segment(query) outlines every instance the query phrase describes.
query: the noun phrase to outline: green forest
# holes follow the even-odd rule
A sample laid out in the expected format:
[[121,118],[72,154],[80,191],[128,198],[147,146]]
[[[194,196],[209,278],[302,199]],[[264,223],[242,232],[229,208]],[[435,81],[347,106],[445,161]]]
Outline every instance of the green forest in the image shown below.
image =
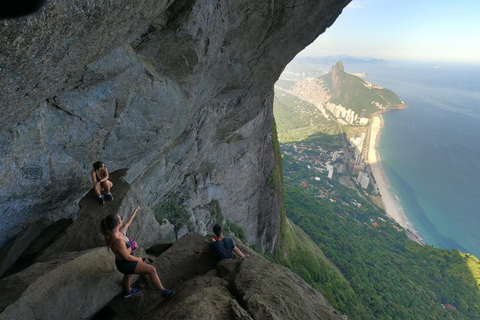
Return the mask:
[[[309,263],[314,260],[312,253],[305,251],[295,253],[288,263],[283,262],[321,292],[334,307],[348,315],[350,319],[480,319],[480,300],[479,285],[474,277],[480,273],[480,263],[476,257],[453,250],[436,249],[429,246],[421,246],[409,240],[403,232],[397,232],[388,221],[376,227],[359,222],[356,218],[346,216],[340,217],[335,213],[334,208],[328,201],[319,201],[297,187],[285,185],[287,217],[298,226],[313,240],[326,256],[340,271],[346,281],[332,271],[322,272],[317,263]],[[458,310],[445,309],[442,304],[454,305]]]
[[280,141],[284,142],[299,141],[307,139],[309,137],[315,137],[334,136],[338,134],[338,128],[332,121],[328,121],[314,105],[302,100],[295,96],[288,93],[282,92],[281,94],[275,95],[274,102],[275,107],[274,112],[277,125],[279,129],[278,135]]

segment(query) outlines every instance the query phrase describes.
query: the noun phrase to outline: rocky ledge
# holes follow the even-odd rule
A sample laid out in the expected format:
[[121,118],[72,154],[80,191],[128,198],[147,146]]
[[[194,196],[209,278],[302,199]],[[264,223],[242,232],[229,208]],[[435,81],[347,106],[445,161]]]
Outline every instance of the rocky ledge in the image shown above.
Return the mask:
[[207,239],[197,234],[189,233],[176,242],[167,250],[157,257],[149,256],[150,261],[156,268],[165,286],[178,292],[173,298],[167,301],[161,299],[160,294],[151,284],[148,278],[140,277],[134,286],[143,288],[142,294],[126,299],[120,295],[121,291],[120,281],[123,276],[115,269],[113,254],[104,247],[77,252],[64,253],[49,261],[36,263],[20,272],[0,280],[1,291],[0,296],[0,319],[22,319],[26,320],[43,319],[114,319],[118,320],[147,319],[168,319],[172,320],[203,319],[329,319],[342,319],[321,295],[299,277],[283,267],[269,262],[246,247],[239,245],[242,251],[250,253],[251,257],[244,259],[237,258],[216,263],[213,257],[207,255],[198,260],[194,256],[208,245]]

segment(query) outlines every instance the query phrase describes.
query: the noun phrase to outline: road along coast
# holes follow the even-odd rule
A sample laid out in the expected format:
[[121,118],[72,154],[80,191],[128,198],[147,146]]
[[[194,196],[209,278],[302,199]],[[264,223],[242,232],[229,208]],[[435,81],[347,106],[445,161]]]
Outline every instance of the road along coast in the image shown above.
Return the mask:
[[413,227],[406,217],[404,212],[399,202],[395,200],[389,189],[387,181],[380,162],[380,158],[376,150],[377,142],[380,136],[380,131],[383,125],[383,119],[381,114],[375,114],[371,119],[368,147],[367,162],[374,178],[379,192],[381,194],[382,200],[387,216],[400,224],[403,228],[408,229],[414,233],[416,232]]

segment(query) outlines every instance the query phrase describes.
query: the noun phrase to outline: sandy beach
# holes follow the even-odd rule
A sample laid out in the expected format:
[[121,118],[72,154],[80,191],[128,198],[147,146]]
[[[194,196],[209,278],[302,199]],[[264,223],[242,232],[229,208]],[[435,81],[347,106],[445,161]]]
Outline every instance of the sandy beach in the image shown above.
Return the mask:
[[371,125],[370,140],[368,144],[368,156],[367,161],[370,166],[373,175],[377,184],[387,216],[399,223],[401,226],[414,232],[413,226],[408,221],[403,211],[397,203],[393,196],[389,191],[387,181],[379,162],[379,157],[376,149],[376,145],[383,122],[381,115],[377,115],[371,119]]

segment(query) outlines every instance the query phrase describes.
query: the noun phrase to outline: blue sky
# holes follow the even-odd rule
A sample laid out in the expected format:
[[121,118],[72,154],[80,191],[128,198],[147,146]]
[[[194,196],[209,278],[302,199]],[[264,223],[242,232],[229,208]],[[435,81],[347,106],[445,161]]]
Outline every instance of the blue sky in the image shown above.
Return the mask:
[[352,55],[350,56],[383,58],[389,60],[448,61],[457,62],[480,62],[480,0],[353,0],[343,11],[334,24],[312,44],[298,55],[303,56]]

